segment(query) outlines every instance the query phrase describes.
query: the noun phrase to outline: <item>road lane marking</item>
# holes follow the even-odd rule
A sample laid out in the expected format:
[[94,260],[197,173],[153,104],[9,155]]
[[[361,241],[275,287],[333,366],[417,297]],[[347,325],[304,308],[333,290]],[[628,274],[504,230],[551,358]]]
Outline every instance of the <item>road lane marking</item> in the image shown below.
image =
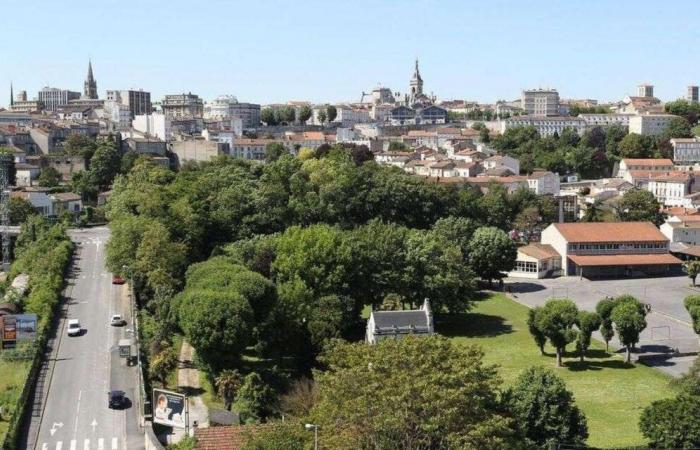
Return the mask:
[[74,438],[70,443],[70,450],[76,450],[77,448],[77,442]]
[[80,405],[82,394],[82,390],[80,390],[79,393],[77,404],[77,408],[74,426],[74,435],[77,434],[77,430],[79,417]]
[[85,439],[84,442],[84,450],[90,450],[90,441],[89,439]]
[[43,443],[42,446],[42,450],[48,450],[48,445],[47,443]]
[[104,440],[103,438],[99,438],[98,441],[98,450],[104,450]]
[[114,437],[113,437],[111,442],[111,449],[114,450],[118,450],[118,438]]
[[56,445],[56,450],[61,450],[62,448],[62,441],[58,441]]

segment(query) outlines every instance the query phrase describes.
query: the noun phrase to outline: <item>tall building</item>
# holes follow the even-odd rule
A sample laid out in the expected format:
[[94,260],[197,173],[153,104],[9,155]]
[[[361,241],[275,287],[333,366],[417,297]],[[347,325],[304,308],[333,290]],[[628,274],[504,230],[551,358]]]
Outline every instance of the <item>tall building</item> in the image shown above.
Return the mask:
[[91,64],[90,60],[86,79],[84,83],[84,97],[88,99],[98,99],[97,88],[97,84],[95,78],[94,80],[93,72]]
[[687,100],[692,103],[698,103],[700,99],[700,95],[699,88],[697,85],[692,85],[687,87]]
[[558,91],[554,89],[533,89],[529,90],[523,90],[521,100],[522,108],[528,115],[543,116],[555,116],[559,115],[559,100],[560,102]]
[[166,95],[161,105],[163,112],[167,118],[203,118],[203,100],[196,95],[190,93],[186,94]]
[[423,107],[428,106],[434,102],[435,98],[428,97],[423,91],[423,80],[420,73],[418,60],[416,58],[414,73],[409,83],[410,95],[407,96],[407,106],[412,107]]
[[128,108],[133,119],[137,115],[144,115],[152,113],[151,93],[141,90],[108,90],[106,93],[106,101],[109,103],[120,105]]
[[650,98],[654,97],[654,86],[649,84],[640,84],[638,87],[638,97],[645,97]]
[[38,99],[44,106],[47,111],[55,111],[60,107],[68,105],[70,100],[80,99],[80,93],[72,91],[49,87],[45,87],[38,92]]

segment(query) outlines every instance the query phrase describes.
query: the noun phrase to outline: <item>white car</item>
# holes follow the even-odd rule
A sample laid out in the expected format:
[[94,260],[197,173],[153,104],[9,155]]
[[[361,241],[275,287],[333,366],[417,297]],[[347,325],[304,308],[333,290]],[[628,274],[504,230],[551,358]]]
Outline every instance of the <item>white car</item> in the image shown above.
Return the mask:
[[78,319],[69,319],[68,324],[67,334],[70,336],[77,336],[81,334],[82,330],[81,326]]
[[125,320],[120,316],[122,315],[115,314],[117,315],[112,315],[110,321],[111,326],[122,326],[126,325],[126,320]]

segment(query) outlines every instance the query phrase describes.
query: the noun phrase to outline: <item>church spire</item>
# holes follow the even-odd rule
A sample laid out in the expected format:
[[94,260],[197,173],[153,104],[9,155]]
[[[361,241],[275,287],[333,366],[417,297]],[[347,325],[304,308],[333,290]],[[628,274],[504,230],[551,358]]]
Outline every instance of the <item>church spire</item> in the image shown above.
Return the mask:
[[88,70],[86,80],[84,84],[84,97],[90,99],[98,99],[97,92],[97,86],[96,81],[94,78],[91,62],[89,59],[89,63]]
[[11,80],[10,91],[10,106],[12,107],[14,104],[13,84]]

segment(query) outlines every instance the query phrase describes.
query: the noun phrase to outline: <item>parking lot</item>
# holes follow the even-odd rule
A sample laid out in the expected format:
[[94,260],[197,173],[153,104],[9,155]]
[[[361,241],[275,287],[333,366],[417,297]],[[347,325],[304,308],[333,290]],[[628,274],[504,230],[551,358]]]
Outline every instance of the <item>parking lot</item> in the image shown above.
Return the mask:
[[[698,337],[693,331],[690,317],[683,305],[683,300],[687,295],[700,294],[700,288],[690,286],[690,279],[684,276],[670,276],[653,278],[630,278],[611,280],[589,280],[576,277],[565,277],[538,280],[519,278],[506,278],[505,285],[515,300],[530,306],[542,306],[549,298],[568,298],[574,301],[580,309],[594,311],[598,301],[607,296],[613,297],[624,294],[632,295],[644,303],[650,305],[651,311],[647,316],[648,325],[640,337],[640,355],[645,358],[655,355],[652,359],[645,360],[648,364],[658,366],[671,375],[677,376],[688,368],[698,351]],[[618,347],[619,343],[614,341],[610,343]]]

